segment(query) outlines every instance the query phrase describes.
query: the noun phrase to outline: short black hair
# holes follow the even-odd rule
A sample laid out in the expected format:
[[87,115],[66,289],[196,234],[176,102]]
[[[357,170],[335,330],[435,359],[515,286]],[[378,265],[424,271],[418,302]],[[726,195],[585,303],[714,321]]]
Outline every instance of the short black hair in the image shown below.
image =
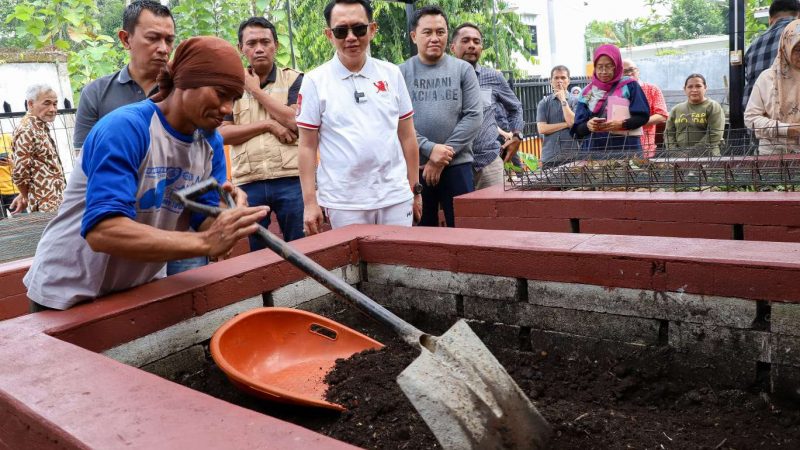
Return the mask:
[[331,0],[325,7],[323,12],[328,28],[331,24],[331,15],[332,11],[336,4],[358,4],[362,5],[365,10],[367,16],[368,22],[372,23],[373,19],[373,9],[370,0]]
[[481,29],[476,24],[469,22],[464,22],[455,28],[453,32],[453,37],[454,41],[455,39],[458,35],[461,29],[466,28],[472,28],[478,31],[481,37],[481,39],[483,39],[483,35]]
[[570,77],[570,72],[568,68],[564,65],[556,65],[551,69],[550,78],[552,78],[555,72],[558,71],[564,71],[566,72],[568,77]]
[[449,29],[449,22],[447,16],[443,10],[439,6],[433,5],[430,5],[417,9],[414,13],[411,24],[411,29],[414,30],[417,28],[420,18],[427,15],[440,15],[444,17],[447,26]]
[[144,10],[150,11],[154,15],[158,17],[168,17],[172,19],[174,25],[175,22],[170,10],[168,7],[163,5],[158,2],[150,0],[135,0],[126,7],[123,13],[122,27],[128,34],[133,34],[141,14]]
[[263,17],[253,16],[242,22],[241,23],[238,29],[238,43],[241,47],[242,43],[244,29],[248,27],[259,27],[267,29],[272,32],[274,42],[277,44],[278,40],[276,29],[273,24]]
[[688,84],[688,81],[692,78],[699,78],[702,80],[704,87],[708,88],[707,87],[707,83],[705,78],[702,74],[696,73],[692,73],[686,78],[684,86],[685,88]]
[[780,13],[785,12],[791,12],[796,14],[800,13],[800,2],[797,0],[773,0],[770,6],[769,11],[769,16],[772,17]]

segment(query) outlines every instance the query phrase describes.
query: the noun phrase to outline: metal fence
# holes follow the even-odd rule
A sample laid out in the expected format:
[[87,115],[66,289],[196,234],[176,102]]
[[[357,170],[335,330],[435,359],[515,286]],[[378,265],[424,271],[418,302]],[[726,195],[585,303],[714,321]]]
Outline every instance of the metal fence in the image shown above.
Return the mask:
[[[558,143],[560,148],[554,158],[544,164],[523,154],[523,167],[506,171],[506,189],[531,190],[594,190],[655,191],[800,191],[800,153],[800,142],[795,138],[782,137],[762,138],[759,146],[753,135],[777,136],[776,130],[724,129],[711,134],[708,130],[685,140],[696,144],[657,146],[653,155],[644,156],[638,144],[639,136],[622,137],[623,143],[617,138],[598,143],[595,139],[591,150],[581,141],[566,140]],[[665,142],[675,142],[675,135],[669,135]]]
[[[527,136],[534,136],[537,134],[536,125],[536,111],[538,103],[546,96],[552,93],[552,90],[549,79],[543,78],[539,78],[521,79],[517,80],[510,78],[509,84],[521,102],[523,109],[523,115],[524,127],[523,134]],[[591,77],[578,77],[570,79],[569,90],[576,86],[583,88],[591,81]]]

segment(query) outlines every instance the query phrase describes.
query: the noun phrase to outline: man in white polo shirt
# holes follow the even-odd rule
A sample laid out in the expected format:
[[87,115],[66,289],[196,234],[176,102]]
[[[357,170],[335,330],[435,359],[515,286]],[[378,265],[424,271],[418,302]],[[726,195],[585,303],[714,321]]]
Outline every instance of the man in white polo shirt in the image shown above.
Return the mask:
[[[411,226],[421,213],[418,146],[412,118],[412,104],[402,75],[395,65],[368,56],[369,45],[377,30],[377,25],[372,20],[372,8],[368,0],[331,0],[323,11],[327,23],[326,36],[336,49],[336,53],[331,60],[308,73],[304,79],[298,98],[297,124],[299,131],[299,169],[304,201],[304,231],[308,235],[319,233],[323,218],[321,207],[324,207],[333,228],[354,224],[385,224]],[[320,151],[319,169],[315,169],[317,147]]]

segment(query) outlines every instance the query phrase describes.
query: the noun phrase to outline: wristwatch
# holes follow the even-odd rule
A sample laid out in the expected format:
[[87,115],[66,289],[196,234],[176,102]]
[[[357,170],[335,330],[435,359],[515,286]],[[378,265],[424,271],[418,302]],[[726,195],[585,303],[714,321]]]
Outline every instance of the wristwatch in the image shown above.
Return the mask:
[[562,106],[567,106],[568,102],[565,100],[563,100],[560,102]]
[[421,183],[417,182],[414,186],[412,190],[413,194],[415,195],[419,195],[421,194],[423,190],[423,186]]
[[524,140],[524,136],[521,131],[517,131],[512,133],[512,137],[516,137],[518,140],[522,141]]

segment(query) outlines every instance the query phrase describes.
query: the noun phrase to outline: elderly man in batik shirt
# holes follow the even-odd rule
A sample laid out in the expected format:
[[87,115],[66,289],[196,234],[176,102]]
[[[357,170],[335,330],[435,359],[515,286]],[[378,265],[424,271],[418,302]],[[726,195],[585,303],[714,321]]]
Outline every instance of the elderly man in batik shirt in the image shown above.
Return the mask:
[[15,214],[25,210],[51,212],[57,210],[63,199],[63,192],[66,185],[62,168],[54,141],[50,134],[49,124],[55,120],[57,109],[57,96],[53,89],[46,85],[32,85],[26,92],[28,111],[13,133],[12,142],[14,153],[13,183],[18,187],[20,193],[11,204],[10,209]]

